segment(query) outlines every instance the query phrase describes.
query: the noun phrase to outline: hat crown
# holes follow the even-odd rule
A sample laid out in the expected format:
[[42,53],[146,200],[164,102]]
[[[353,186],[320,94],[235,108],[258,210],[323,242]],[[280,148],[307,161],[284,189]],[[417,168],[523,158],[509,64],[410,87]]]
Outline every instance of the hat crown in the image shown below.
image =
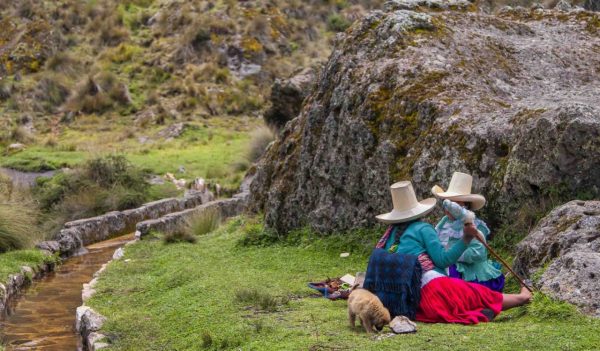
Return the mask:
[[406,211],[414,208],[420,205],[417,199],[413,188],[411,182],[407,181],[402,181],[395,183],[391,186],[391,192],[393,205],[393,209],[397,211]]
[[467,195],[471,194],[473,178],[471,175],[459,172],[454,172],[451,179],[450,183],[446,192],[450,193],[451,192],[456,193],[462,195]]

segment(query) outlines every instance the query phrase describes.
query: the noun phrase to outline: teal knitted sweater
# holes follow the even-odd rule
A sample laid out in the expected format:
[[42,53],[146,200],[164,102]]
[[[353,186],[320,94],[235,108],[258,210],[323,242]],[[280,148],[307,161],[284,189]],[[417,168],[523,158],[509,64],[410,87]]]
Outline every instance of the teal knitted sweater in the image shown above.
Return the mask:
[[[477,280],[481,282],[497,278],[503,273],[493,263],[492,261],[488,260],[487,250],[482,243],[474,239],[471,242],[456,264],[456,268],[458,272],[462,273],[462,278],[466,281],[472,281]],[[435,227],[441,237],[440,239],[442,243],[447,242],[447,247],[451,247],[458,242],[462,242],[462,230],[454,235],[447,235],[446,232],[452,232],[456,221],[452,221],[445,215]],[[485,223],[481,219],[475,218],[475,225],[480,232],[485,236],[485,240],[489,236],[490,231]],[[462,221],[458,224],[462,227]]]
[[[433,226],[428,223],[416,221],[409,225],[401,236],[395,252],[414,255],[418,256],[423,253],[427,253],[430,257],[436,267],[435,270],[440,273],[447,275],[445,268],[455,263],[467,248],[467,245],[461,240],[457,242],[446,251],[439,239],[436,231]],[[396,236],[399,233],[395,233],[388,238],[384,248],[389,251],[396,241]]]

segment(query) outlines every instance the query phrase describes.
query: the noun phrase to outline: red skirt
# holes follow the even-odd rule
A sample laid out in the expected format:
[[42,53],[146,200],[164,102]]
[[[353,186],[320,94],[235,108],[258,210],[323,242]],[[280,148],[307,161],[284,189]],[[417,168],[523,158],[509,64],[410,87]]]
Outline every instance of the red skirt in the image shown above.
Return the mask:
[[502,308],[503,295],[484,286],[478,284],[466,282],[460,279],[441,277],[432,280],[422,288],[420,305],[416,317],[417,321],[435,323],[439,322],[446,323],[476,324],[480,322],[488,322],[488,318],[481,311],[486,308],[492,310],[496,315],[500,313]]

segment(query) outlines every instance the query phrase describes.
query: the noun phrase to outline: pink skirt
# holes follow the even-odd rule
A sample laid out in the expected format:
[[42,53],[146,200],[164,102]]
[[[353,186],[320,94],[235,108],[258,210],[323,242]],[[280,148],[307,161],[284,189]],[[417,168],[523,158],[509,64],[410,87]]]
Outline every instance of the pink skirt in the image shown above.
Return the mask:
[[438,323],[449,323],[476,324],[480,322],[488,322],[488,318],[481,311],[486,308],[492,310],[496,316],[502,309],[503,295],[484,286],[478,284],[466,282],[460,279],[444,277],[433,279],[433,280],[423,287],[421,291],[421,299],[416,319],[421,322]]

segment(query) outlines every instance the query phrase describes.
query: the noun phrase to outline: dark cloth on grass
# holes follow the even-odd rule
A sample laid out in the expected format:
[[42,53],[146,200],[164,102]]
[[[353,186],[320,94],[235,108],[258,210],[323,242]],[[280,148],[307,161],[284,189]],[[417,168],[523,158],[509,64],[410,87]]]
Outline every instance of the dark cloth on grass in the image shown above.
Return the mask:
[[375,294],[389,311],[392,318],[399,315],[403,315],[415,321],[418,306],[420,302],[421,278],[422,270],[418,260],[417,256],[397,253],[390,253],[385,250],[380,248],[375,248],[370,257],[363,287]]

